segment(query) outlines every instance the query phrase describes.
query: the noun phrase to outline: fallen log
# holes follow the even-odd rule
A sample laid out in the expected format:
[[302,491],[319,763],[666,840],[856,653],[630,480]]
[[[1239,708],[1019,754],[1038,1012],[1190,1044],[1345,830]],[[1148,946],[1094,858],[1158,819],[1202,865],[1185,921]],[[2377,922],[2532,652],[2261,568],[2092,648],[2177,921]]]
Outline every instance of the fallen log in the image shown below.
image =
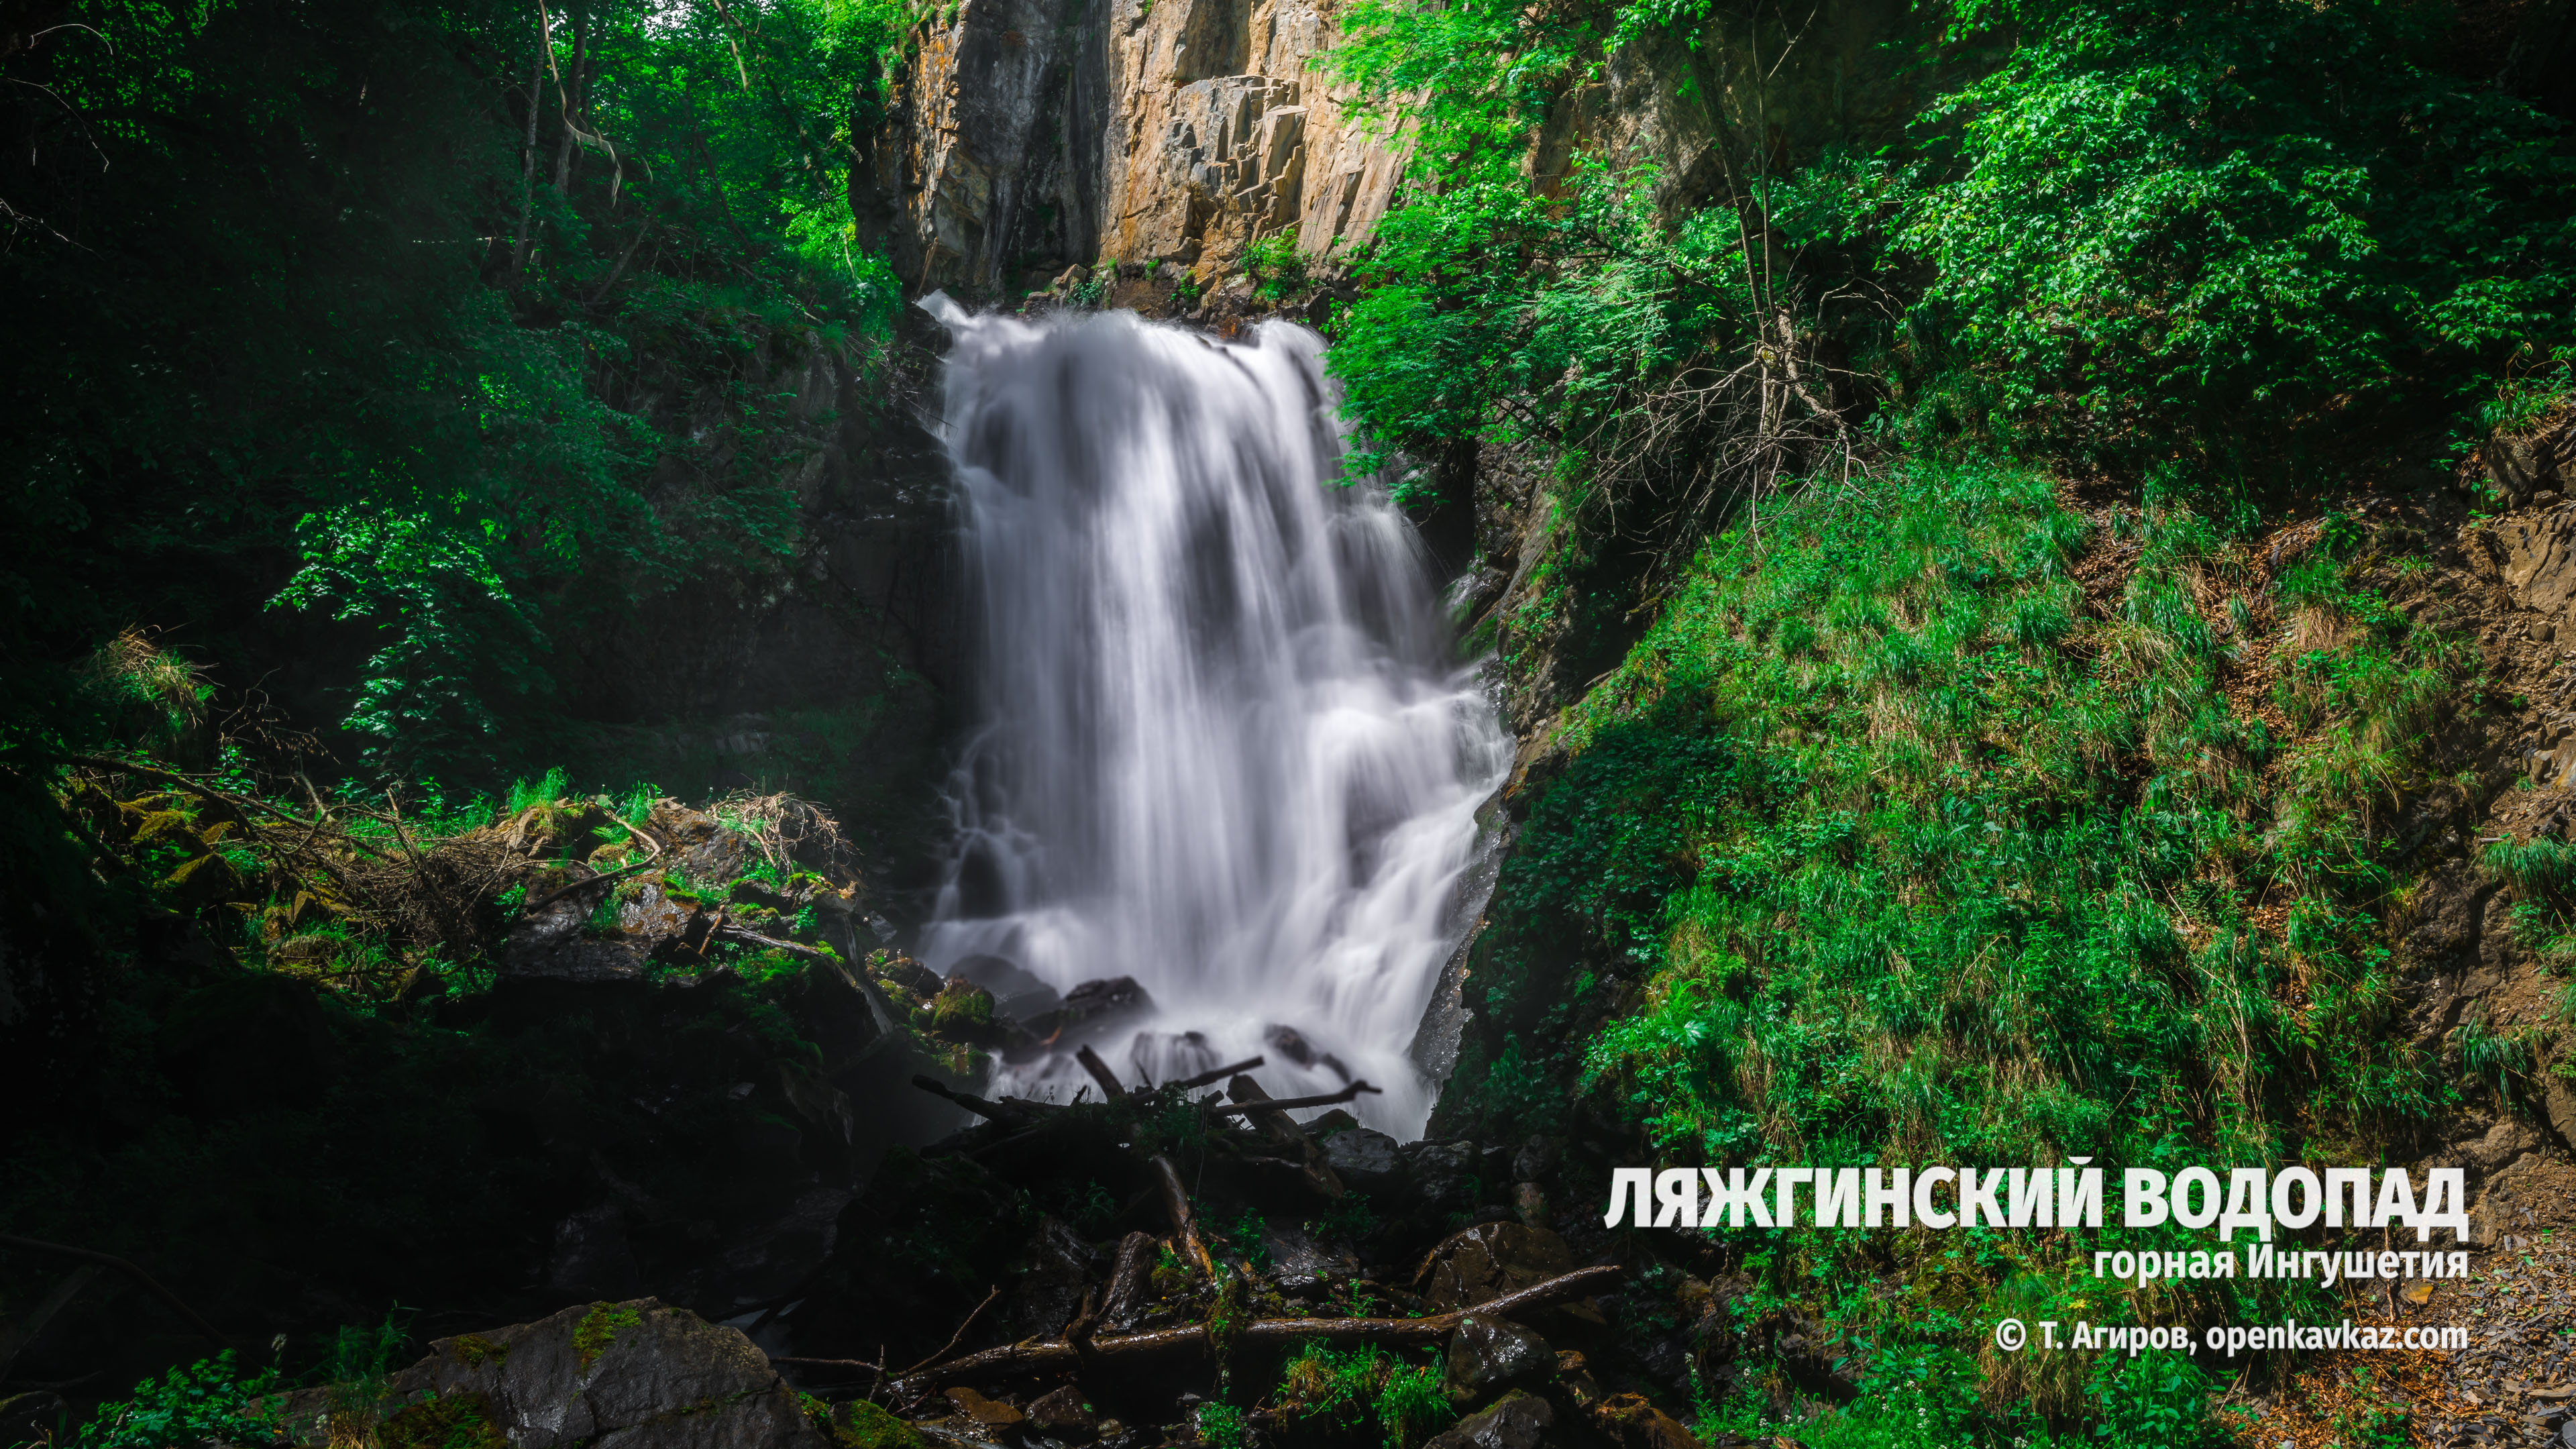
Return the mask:
[[1229,1085],[1229,1094],[1235,1103],[1245,1109],[1248,1121],[1263,1128],[1273,1139],[1297,1154],[1301,1173],[1309,1189],[1328,1199],[1338,1200],[1346,1194],[1345,1187],[1312,1137],[1248,1074],[1238,1074]]
[[1266,1056],[1258,1056],[1244,1061],[1212,1069],[1187,1078],[1165,1084],[1169,1089],[1190,1090],[1210,1085],[1237,1074],[1257,1069],[1266,1064]]
[[1176,1169],[1167,1155],[1157,1154],[1150,1159],[1155,1184],[1184,1253],[1213,1281],[1216,1275],[1215,1265],[1197,1230],[1186,1190],[1182,1186]]
[[[1434,1342],[1446,1337],[1466,1314],[1505,1316],[1606,1289],[1627,1271],[1617,1265],[1602,1265],[1574,1271],[1460,1310],[1417,1319],[1262,1319],[1243,1324],[1234,1334],[1233,1344],[1289,1345],[1308,1341],[1410,1345]],[[984,1377],[1003,1377],[1072,1369],[1085,1360],[1123,1363],[1181,1351],[1211,1352],[1207,1328],[1202,1324],[1090,1339],[1086,1347],[1062,1341],[1015,1344],[971,1354],[897,1380],[897,1387],[910,1394]]]
[[[188,775],[150,764],[101,756],[74,754],[62,757],[71,763],[107,770],[145,775],[164,780],[205,798],[240,809],[255,810],[293,825],[309,827],[318,823],[305,820],[254,798],[219,789]],[[353,849],[379,860],[391,859],[362,841],[344,833],[340,838]]]
[[942,1098],[978,1116],[995,1121],[1024,1124],[1054,1105],[1012,1098],[994,1102],[969,1093],[957,1091],[928,1075],[916,1075],[911,1079],[914,1087]]
[[1353,1082],[1337,1093],[1289,1099],[1266,1099],[1214,1105],[1208,1108],[1210,1114],[1283,1112],[1288,1110],[1348,1103],[1362,1093],[1378,1094],[1383,1091],[1362,1080]]
[[1123,1100],[1128,1094],[1113,1072],[1088,1044],[1078,1047],[1075,1054],[1078,1061],[1100,1086],[1107,1101]]
[[727,923],[718,925],[712,935],[719,938],[743,943],[762,949],[775,950],[794,957],[840,965],[840,959],[833,953],[803,944],[762,935],[740,926]]

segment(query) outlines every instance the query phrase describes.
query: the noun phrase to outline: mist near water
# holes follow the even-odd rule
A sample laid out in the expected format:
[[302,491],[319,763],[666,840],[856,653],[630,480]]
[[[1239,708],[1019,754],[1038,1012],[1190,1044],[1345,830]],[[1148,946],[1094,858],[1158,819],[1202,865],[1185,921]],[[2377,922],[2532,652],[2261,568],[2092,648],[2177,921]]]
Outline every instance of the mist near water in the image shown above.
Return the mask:
[[1017,1019],[1037,1022],[1080,982],[1132,976],[1151,1008],[1064,1027],[1052,1041],[998,1054],[999,1091],[1065,1099],[1090,1080],[1070,1054],[1087,1041],[1127,1080],[1169,1080],[1260,1053],[1263,1085],[1276,1097],[1333,1092],[1354,1076],[1383,1089],[1352,1104],[1362,1121],[1405,1138],[1419,1136],[1437,1087],[1408,1052],[1442,966],[1481,903],[1476,812],[1506,774],[1512,746],[1471,670],[1459,665],[1421,541],[1380,487],[1336,485],[1342,439],[1316,333],[1272,320],[1234,344],[1115,312],[1026,320],[969,313],[940,295],[924,303],[954,335],[943,409],[967,573],[975,725],[949,788],[956,844],[918,953],[931,969],[976,979]]

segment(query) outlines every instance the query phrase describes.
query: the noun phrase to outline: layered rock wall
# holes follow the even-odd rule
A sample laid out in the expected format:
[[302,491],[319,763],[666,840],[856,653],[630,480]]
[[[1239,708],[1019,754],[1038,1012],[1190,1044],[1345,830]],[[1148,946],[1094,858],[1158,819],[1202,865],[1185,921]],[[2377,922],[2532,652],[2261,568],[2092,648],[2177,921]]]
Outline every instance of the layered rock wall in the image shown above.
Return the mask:
[[1345,94],[1327,87],[1310,63],[1336,39],[1328,9],[1312,0],[967,0],[947,23],[925,27],[891,109],[892,121],[854,182],[853,210],[888,243],[906,285],[1001,296],[1042,286],[1065,267],[1108,259],[1167,263],[1213,281],[1256,240],[1289,234],[1310,257],[1363,242],[1392,199],[1403,161],[1400,142],[1344,112]]

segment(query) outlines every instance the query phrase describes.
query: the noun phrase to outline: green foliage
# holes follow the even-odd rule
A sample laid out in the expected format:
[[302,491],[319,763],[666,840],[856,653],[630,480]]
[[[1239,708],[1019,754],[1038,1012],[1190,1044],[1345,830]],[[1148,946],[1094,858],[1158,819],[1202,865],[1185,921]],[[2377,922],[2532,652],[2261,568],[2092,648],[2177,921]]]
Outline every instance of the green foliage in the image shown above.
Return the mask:
[[[2454,666],[2437,638],[2413,625],[2354,631],[2313,651],[2348,684],[2321,696],[2295,745],[2226,713],[2212,676],[2220,652],[2194,613],[2164,603],[2181,572],[2215,566],[2207,530],[2183,512],[2139,520],[2145,544],[2121,619],[2032,631],[2033,608],[2068,612],[2067,560],[2082,531],[2033,478],[1995,470],[1914,468],[1901,481],[1784,511],[1757,566],[1740,538],[1722,539],[1611,688],[1577,716],[1575,772],[1542,800],[1503,890],[1534,921],[1584,921],[1617,970],[1649,979],[1644,1009],[1607,1027],[1590,1051],[1595,1080],[1623,1080],[1660,1141],[1727,1162],[1801,1141],[1807,1157],[1855,1160],[1921,1143],[1968,1157],[2111,1149],[2125,1117],[2150,1136],[2181,1119],[2254,1146],[2294,1080],[2326,1111],[2413,1113],[2431,1102],[2420,1065],[2370,1030],[2394,983],[2367,921],[2343,903],[2384,883],[2362,816],[2372,777],[2420,757],[2431,721],[2420,700]],[[2279,947],[2248,927],[2245,903],[2284,885],[2302,894]],[[2304,1017],[2286,1015],[2265,983],[2292,964],[2319,986]],[[2287,787],[2268,796],[2257,769],[2269,764]]]
[[539,780],[532,784],[524,779],[515,781],[508,791],[503,811],[504,817],[513,817],[535,806],[550,805],[566,796],[569,789],[568,777],[559,765],[548,769]]
[[[2105,542],[2035,474],[1997,465],[1914,463],[1879,481],[1821,484],[1767,512],[1760,544],[1739,527],[1710,542],[1642,643],[1563,720],[1561,771],[1534,793],[1471,966],[1482,1036],[1465,1050],[1443,1112],[1475,1113],[1494,1136],[1566,1128],[1562,1083],[1579,1076],[1676,1162],[2046,1161],[2067,1153],[2144,1164],[2184,1150],[2262,1162],[2308,1138],[2391,1139],[2451,1096],[2436,1062],[2393,1032],[2397,981],[2373,913],[2393,880],[2380,824],[2389,782],[2421,782],[2443,696],[2475,661],[2383,594],[2357,537],[2339,562],[2332,547],[2250,632],[2276,637],[2295,728],[2286,736],[2229,708],[2219,676],[2235,647],[2197,598],[2251,589],[2242,552],[2186,508],[2120,513],[2102,526],[2135,549],[2133,570],[2088,605],[2073,563]],[[1731,1245],[1774,1252],[1883,1356],[1892,1337],[1943,1342],[1927,1302],[1889,1307],[1869,1289],[1889,1268],[1836,1234],[1804,1232]],[[1999,1292],[2014,1263],[1900,1264],[1973,1297]],[[1901,1417],[1942,1443],[1949,1410],[1909,1403]],[[2060,1384],[2050,1413],[2093,1413]],[[2267,900],[2289,908],[2269,930],[2252,913]]]
[[[1892,399],[1906,429],[2086,459],[2219,495],[2255,485],[2258,467],[2365,449],[2458,447],[2498,368],[2511,378],[2485,405],[2482,426],[2528,422],[2566,393],[2565,350],[2576,337],[2576,160],[2556,123],[2521,99],[2436,68],[2451,39],[2439,8],[2226,0],[2180,9],[2116,0],[1924,10],[1880,38],[1890,67],[1872,93],[1899,103],[1923,80],[1964,78],[1903,133],[1815,115],[1812,94],[1772,87],[1797,42],[1754,10],[1651,0],[1599,9],[1371,0],[1353,7],[1326,69],[1417,129],[1413,183],[1355,263],[1373,289],[1338,321],[1334,365],[1369,441],[1354,470],[1499,430],[1554,456],[1576,497],[1629,508],[1643,492],[1668,546],[1770,485],[1770,465],[1720,487],[1728,451],[1781,422],[1709,385],[1775,367],[1772,348],[1809,359],[1799,405],[1848,419]],[[1579,154],[1569,177],[1524,168],[1539,125],[1623,43],[1674,64],[1685,50],[1725,59],[1679,67],[1682,93],[1758,52],[1784,58],[1730,90],[1706,177],[1607,176]],[[1794,471],[1841,434],[1821,425],[1781,463]],[[1780,152],[1773,105],[1812,141]],[[1651,186],[1655,205],[1609,204]]]
[[1265,1271],[1272,1260],[1264,1239],[1265,1224],[1258,1210],[1247,1209],[1236,1221],[1222,1231],[1222,1239],[1235,1258],[1255,1273]]
[[1275,1398],[1281,1412],[1299,1419],[1347,1429],[1376,1425],[1387,1449],[1411,1449],[1457,1417],[1441,1390],[1441,1376],[1435,1368],[1407,1363],[1384,1347],[1369,1345],[1339,1351],[1310,1342],[1285,1365]]
[[2482,1011],[2470,1013],[2452,1033],[2451,1042],[2465,1074],[2494,1089],[2498,1101],[2510,1106],[2517,1100],[2516,1086],[2530,1076],[2536,1065],[2537,1032],[2531,1028],[2508,1034],[2496,1033]]
[[432,1396],[397,1410],[376,1427],[375,1440],[386,1449],[506,1449],[510,1442],[499,1428],[487,1399],[477,1392],[454,1392]]
[[1245,1449],[1247,1424],[1243,1410],[1238,1407],[1220,1402],[1212,1401],[1199,1405],[1194,1411],[1194,1425],[1201,1440],[1217,1449]]
[[1247,278],[1255,284],[1255,295],[1262,300],[1276,302],[1302,291],[1310,284],[1309,267],[1295,233],[1282,232],[1254,241],[1245,251],[1244,260]]
[[2558,346],[2535,359],[2537,349],[2525,348],[2509,361],[2495,397],[2480,408],[2479,420],[2482,430],[2511,434],[2529,430],[2576,400],[2576,345]]
[[2420,427],[2463,412],[2486,371],[2520,347],[2565,345],[2576,300],[2576,165],[2550,122],[2521,101],[2430,68],[2444,41],[2431,8],[2261,0],[2176,7],[2096,0],[2027,17],[2009,62],[1929,113],[1931,165],[1899,228],[1901,244],[1928,259],[1934,279],[1908,324],[1927,350],[1958,361],[1997,435],[2134,463],[2177,447],[2223,462],[2379,431],[2394,417]]
[[830,1405],[808,1396],[802,1399],[808,1416],[840,1449],[927,1449],[927,1440],[912,1426],[872,1400],[859,1399]]
[[600,1302],[592,1305],[589,1311],[576,1326],[571,1340],[581,1367],[587,1368],[612,1346],[618,1334],[625,1329],[641,1324],[641,1315],[637,1310],[623,1305]]
[[932,1025],[940,1031],[972,1033],[989,1027],[993,1019],[994,1001],[990,993],[982,988],[961,980],[954,980],[941,990],[932,1005]]
[[253,1446],[288,1442],[265,1401],[278,1389],[274,1368],[243,1375],[229,1350],[190,1366],[171,1368],[166,1374],[139,1382],[130,1400],[104,1403],[70,1442],[84,1449],[184,1449],[210,1440]]
[[2104,1357],[2096,1368],[2088,1388],[2102,1410],[2097,1435],[2120,1443],[2141,1442],[2172,1446],[2176,1449],[2216,1449],[2232,1440],[2208,1415],[2205,1401],[2216,1386],[2208,1374],[2186,1357],[2159,1354],[2132,1358]]
[[[562,632],[720,571],[773,571],[793,535],[789,395],[769,379],[824,352],[870,367],[900,299],[881,261],[855,249],[846,176],[910,17],[899,0],[777,0],[556,10],[542,49],[534,13],[481,0],[372,0],[328,10],[260,4],[193,9],[111,4],[41,34],[5,62],[11,91],[50,99],[12,110],[13,146],[1,150],[0,327],[19,340],[9,387],[20,414],[0,446],[19,523],[49,543],[0,562],[0,630],[17,658],[76,660],[134,618],[184,620],[253,675],[292,657],[302,709],[337,714],[350,744],[381,772],[491,770],[519,747],[510,734],[554,711],[552,651]],[[57,671],[10,710],[63,728],[80,681]]]
[[[1759,430],[1735,389],[1766,370],[1762,345],[1774,299],[1747,265],[1733,209],[1714,207],[1667,229],[1656,216],[1650,172],[1620,173],[1586,162],[1563,200],[1533,196],[1517,176],[1464,175],[1387,216],[1358,268],[1371,288],[1338,316],[1330,366],[1345,385],[1345,406],[1372,440],[1347,465],[1353,476],[1375,471],[1399,448],[1430,457],[1448,440],[1488,433],[1525,437],[1570,460],[1564,483],[1574,507],[1649,505],[1678,514],[1668,536],[1682,540],[1723,506],[1729,468],[1744,461],[1744,439],[1723,437],[1730,429]],[[1411,501],[1419,480],[1399,483],[1399,496]]]

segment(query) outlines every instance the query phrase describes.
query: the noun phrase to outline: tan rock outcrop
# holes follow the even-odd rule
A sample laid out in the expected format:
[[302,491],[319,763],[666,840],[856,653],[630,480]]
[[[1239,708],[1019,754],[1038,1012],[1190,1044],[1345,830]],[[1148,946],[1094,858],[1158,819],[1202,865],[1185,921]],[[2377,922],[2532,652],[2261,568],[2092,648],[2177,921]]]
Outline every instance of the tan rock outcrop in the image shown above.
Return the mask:
[[885,235],[906,285],[1007,295],[1041,286],[1067,266],[1111,259],[1188,267],[1205,284],[1233,269],[1252,241],[1287,233],[1311,256],[1363,241],[1392,199],[1402,170],[1402,154],[1368,126],[1353,121],[1310,63],[1334,38],[1324,8],[1308,0],[968,0],[945,25],[925,26],[870,165],[854,180],[853,210]]

